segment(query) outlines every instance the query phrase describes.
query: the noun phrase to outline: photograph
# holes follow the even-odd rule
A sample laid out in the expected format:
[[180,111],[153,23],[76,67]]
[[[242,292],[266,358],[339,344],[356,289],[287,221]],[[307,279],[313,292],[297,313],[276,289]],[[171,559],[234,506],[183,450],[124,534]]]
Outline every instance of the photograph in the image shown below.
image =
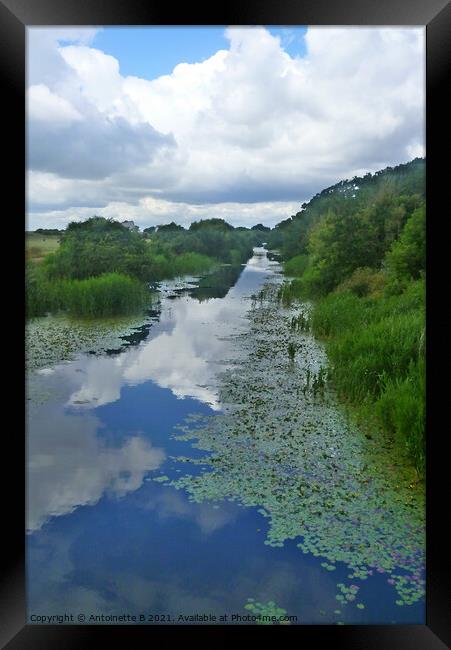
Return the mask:
[[26,621],[33,624],[116,625],[425,625],[425,616],[425,307],[426,255],[425,26],[133,26],[30,26],[26,28]]

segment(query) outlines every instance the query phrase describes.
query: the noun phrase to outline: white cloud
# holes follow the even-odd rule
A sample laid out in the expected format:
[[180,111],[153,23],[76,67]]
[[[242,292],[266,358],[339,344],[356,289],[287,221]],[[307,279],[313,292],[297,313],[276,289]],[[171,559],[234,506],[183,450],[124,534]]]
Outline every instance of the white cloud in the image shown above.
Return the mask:
[[[31,51],[45,52],[47,64],[33,70],[30,115],[34,120],[35,138],[31,143],[31,169],[29,208],[40,213],[32,218],[51,219],[50,206],[60,209],[55,218],[62,219],[61,210],[66,210],[66,223],[76,207],[110,210],[123,203],[124,216],[144,214],[145,201],[164,200],[168,209],[182,205],[185,216],[202,210],[215,217],[224,205],[274,203],[274,213],[284,203],[299,204],[321,189],[360,170],[371,171],[406,161],[424,151],[424,28],[309,28],[306,34],[306,55],[295,59],[284,50],[280,40],[264,28],[227,28],[230,49],[219,51],[201,63],[177,65],[171,74],[152,80],[121,76],[117,59],[89,46],[89,39],[69,45],[58,44],[57,38],[45,30],[41,39],[30,37]],[[45,110],[46,101],[54,112],[61,106],[61,116],[66,115],[63,156],[59,150],[60,141],[35,118]],[[63,193],[37,192],[38,184],[57,184],[57,180],[43,177],[42,172],[66,179]],[[151,212],[145,225],[154,223]],[[82,115],[70,122],[69,115]]]
[[[143,228],[152,225],[159,225],[174,221],[186,227],[193,221],[217,217],[222,218],[234,226],[243,225],[249,227],[258,223],[273,225],[294,214],[299,210],[299,202],[268,202],[248,203],[228,202],[212,204],[193,204],[169,201],[146,196],[135,205],[123,201],[111,202],[101,207],[90,202],[84,207],[76,207],[59,210],[54,209],[28,213],[27,229],[31,230],[41,227],[52,227],[63,228],[67,222],[85,220],[94,214],[108,218],[123,220],[130,219]],[[49,206],[53,197],[55,204],[64,199],[69,203],[84,200],[82,196],[71,193],[72,183],[47,174],[32,174],[32,193]],[[85,197],[96,193],[96,184],[84,180],[77,185]]]
[[60,125],[68,124],[82,119],[81,114],[73,107],[69,101],[51,92],[48,87],[43,84],[38,84],[30,87],[28,91],[28,118],[30,121],[45,122],[50,122],[54,128]]

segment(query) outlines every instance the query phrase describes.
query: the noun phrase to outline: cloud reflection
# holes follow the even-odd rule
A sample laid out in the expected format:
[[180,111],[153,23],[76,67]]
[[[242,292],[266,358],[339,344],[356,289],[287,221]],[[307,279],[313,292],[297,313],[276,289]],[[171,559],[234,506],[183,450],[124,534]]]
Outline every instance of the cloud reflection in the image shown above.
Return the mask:
[[100,424],[97,418],[87,414],[82,417],[61,412],[52,413],[51,418],[41,413],[36,413],[33,418],[33,429],[40,434],[28,437],[28,473],[27,528],[31,531],[39,529],[52,516],[58,516],[72,512],[79,505],[94,505],[106,492],[120,497],[140,487],[146,473],[159,467],[165,458],[164,450],[154,447],[146,440],[138,435],[130,436],[121,447],[109,447],[96,434]]
[[270,272],[271,266],[265,254],[257,250],[257,254],[251,258],[235,286],[231,288],[225,298],[213,298],[204,302],[185,296],[175,300],[164,300],[156,335],[136,348],[130,349],[117,357],[93,357],[86,360],[80,387],[71,394],[68,404],[80,408],[90,408],[117,401],[120,397],[121,386],[136,385],[151,380],[163,388],[170,389],[177,398],[192,398],[207,404],[214,410],[220,409],[216,384],[216,375],[232,352],[228,337],[242,325],[246,307],[241,298],[258,290],[263,281],[262,274]]
[[220,507],[215,508],[211,503],[199,503],[194,504],[190,502],[183,496],[172,489],[151,496],[153,497],[143,506],[147,510],[155,510],[157,514],[162,520],[174,517],[181,518],[195,522],[203,534],[208,535],[235,521],[238,515],[236,506],[230,507],[223,503]]

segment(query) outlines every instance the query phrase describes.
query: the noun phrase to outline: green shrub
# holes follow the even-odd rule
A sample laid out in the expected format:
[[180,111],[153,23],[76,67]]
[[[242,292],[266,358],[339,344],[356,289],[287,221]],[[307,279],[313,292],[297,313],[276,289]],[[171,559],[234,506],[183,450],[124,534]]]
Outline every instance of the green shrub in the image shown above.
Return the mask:
[[367,267],[363,267],[355,270],[352,275],[342,282],[336,289],[337,292],[350,291],[360,297],[369,296],[367,295],[374,296],[382,295],[387,283],[385,274],[381,271],[375,271],[374,269]]
[[393,244],[385,259],[385,264],[390,275],[396,280],[400,281],[404,280],[417,279],[425,269],[426,259],[426,223],[425,206],[423,205],[415,210],[410,217],[404,227],[399,238]]
[[284,262],[284,270],[287,276],[299,277],[303,275],[307,268],[309,257],[308,259],[308,255],[298,255]]

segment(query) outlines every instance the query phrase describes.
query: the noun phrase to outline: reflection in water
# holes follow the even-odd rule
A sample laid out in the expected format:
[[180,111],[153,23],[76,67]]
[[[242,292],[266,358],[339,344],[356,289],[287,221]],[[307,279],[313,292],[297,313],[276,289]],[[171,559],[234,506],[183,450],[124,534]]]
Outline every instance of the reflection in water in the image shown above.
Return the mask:
[[[122,385],[135,385],[151,380],[163,388],[169,388],[177,398],[193,398],[208,404],[216,411],[220,408],[218,400],[215,377],[219,366],[224,364],[230,349],[228,338],[242,324],[245,308],[241,300],[243,293],[251,293],[263,280],[254,273],[268,274],[268,263],[265,255],[256,255],[249,262],[244,272],[235,286],[231,288],[225,298],[213,298],[201,302],[189,296],[184,296],[162,304],[158,328],[154,326],[150,339],[118,356],[100,358],[94,357],[84,364],[79,387],[69,396],[68,405],[91,408],[119,400]],[[235,279],[236,267],[223,267],[221,279]]]
[[207,503],[195,504],[189,501],[177,491],[171,490],[163,490],[160,494],[154,495],[147,502],[141,505],[145,510],[154,510],[160,519],[180,518],[193,521],[198,525],[201,532],[208,535],[220,529],[227,524],[234,521],[237,517],[237,508],[225,505],[220,508]]
[[39,432],[40,436],[28,435],[28,482],[27,517],[29,530],[39,529],[50,516],[58,516],[72,512],[78,505],[94,505],[106,491],[120,497],[140,487],[146,473],[159,467],[166,457],[162,449],[152,447],[151,443],[138,435],[130,435],[121,447],[108,447],[96,434],[101,422],[95,417],[88,414],[83,417],[67,414],[61,410],[49,412],[45,409],[32,414],[32,429]]
[[196,298],[201,302],[214,298],[224,298],[237,281],[243,269],[242,265],[222,265],[218,270],[200,279],[197,286],[189,290],[189,296]]

